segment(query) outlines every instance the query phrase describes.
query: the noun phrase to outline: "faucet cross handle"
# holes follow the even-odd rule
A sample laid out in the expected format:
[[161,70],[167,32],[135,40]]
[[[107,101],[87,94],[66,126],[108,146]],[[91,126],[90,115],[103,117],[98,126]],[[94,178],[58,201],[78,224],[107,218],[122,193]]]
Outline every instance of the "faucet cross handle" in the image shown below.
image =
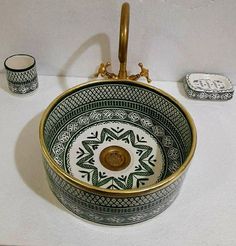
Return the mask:
[[142,63],[140,63],[138,64],[141,69],[140,73],[135,75],[131,75],[127,78],[131,80],[135,80],[135,81],[139,79],[141,77],[145,77],[148,83],[152,82],[151,81],[150,77],[149,76],[149,71],[148,69],[144,67]]
[[111,63],[109,62],[105,63],[107,64],[101,63],[96,74],[95,73],[95,77],[98,77],[100,74],[102,77],[106,77],[112,79],[117,79],[117,75],[113,73],[111,73],[107,71],[107,67],[111,66]]

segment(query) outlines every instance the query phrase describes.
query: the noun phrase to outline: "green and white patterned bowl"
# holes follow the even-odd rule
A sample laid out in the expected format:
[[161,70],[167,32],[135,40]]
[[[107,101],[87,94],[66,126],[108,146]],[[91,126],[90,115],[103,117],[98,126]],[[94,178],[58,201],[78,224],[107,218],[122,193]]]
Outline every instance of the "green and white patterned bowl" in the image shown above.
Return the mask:
[[46,110],[41,120],[40,129],[40,138],[45,168],[51,189],[60,202],[73,213],[81,217],[94,222],[111,225],[123,225],[137,223],[151,218],[165,210],[174,200],[179,192],[185,173],[194,153],[196,145],[196,130],[192,119],[189,114],[174,98],[162,91],[143,83],[126,80],[104,80],[86,83],[68,90],[53,101]]

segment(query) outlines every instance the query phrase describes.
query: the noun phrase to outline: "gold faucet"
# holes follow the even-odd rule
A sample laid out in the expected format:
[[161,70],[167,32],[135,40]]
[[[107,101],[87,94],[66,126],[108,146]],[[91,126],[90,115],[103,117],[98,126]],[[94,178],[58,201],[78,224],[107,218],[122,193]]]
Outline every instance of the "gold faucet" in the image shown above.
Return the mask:
[[126,67],[127,63],[127,50],[128,46],[129,26],[129,17],[130,13],[129,8],[129,4],[125,2],[122,6],[121,13],[120,26],[119,47],[119,55],[118,55],[120,63],[120,67],[118,75],[108,72],[107,69],[111,64],[110,62],[100,64],[98,71],[95,75],[97,78],[100,74],[100,76],[105,77],[111,79],[127,79],[135,81],[139,79],[141,77],[145,77],[148,83],[152,82],[151,81],[149,77],[149,70],[143,66],[142,62],[138,64],[141,69],[140,73],[139,73],[135,75],[129,75],[128,76]]

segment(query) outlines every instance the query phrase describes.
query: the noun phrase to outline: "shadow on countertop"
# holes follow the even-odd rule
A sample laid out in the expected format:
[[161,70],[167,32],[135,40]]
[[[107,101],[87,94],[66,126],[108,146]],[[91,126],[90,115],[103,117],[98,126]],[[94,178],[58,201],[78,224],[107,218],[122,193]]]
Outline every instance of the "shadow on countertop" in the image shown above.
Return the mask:
[[8,83],[6,78],[5,71],[4,70],[0,70],[0,89],[1,89],[7,92],[8,94],[10,91],[8,87]]
[[182,77],[181,79],[177,81],[177,84],[178,90],[181,95],[182,96],[188,99],[190,99],[187,95],[184,88],[184,83],[185,77]]
[[51,191],[48,184],[46,174],[44,170],[40,148],[39,139],[39,129],[38,131],[41,113],[31,119],[25,126],[20,133],[16,143],[15,150],[15,161],[17,169],[25,184],[32,190],[37,194],[58,208],[65,211]]

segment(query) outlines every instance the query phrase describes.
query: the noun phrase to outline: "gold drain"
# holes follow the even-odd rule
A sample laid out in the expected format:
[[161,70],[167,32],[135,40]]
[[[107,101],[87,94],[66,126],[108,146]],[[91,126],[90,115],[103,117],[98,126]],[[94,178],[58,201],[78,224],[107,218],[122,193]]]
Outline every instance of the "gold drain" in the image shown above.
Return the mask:
[[125,169],[130,163],[131,158],[129,152],[123,148],[119,146],[109,146],[101,151],[100,156],[100,161],[103,166],[108,169],[114,171],[119,171]]

